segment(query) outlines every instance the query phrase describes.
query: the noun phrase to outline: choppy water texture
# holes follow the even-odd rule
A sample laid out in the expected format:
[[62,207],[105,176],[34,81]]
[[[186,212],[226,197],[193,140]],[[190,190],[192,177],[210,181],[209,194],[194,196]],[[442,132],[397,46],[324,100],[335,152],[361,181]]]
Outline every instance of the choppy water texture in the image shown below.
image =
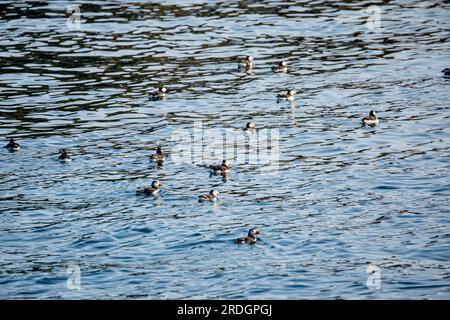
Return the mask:
[[[17,154],[0,149],[0,298],[142,298],[146,299],[225,298],[323,299],[450,298],[449,137],[450,81],[439,72],[449,66],[450,3],[446,1],[329,2],[320,0],[295,2],[271,1],[169,1],[162,5],[155,2],[79,1],[82,21],[78,30],[67,24],[69,1],[0,1],[0,131],[3,145],[12,136],[23,146]],[[269,174],[250,164],[236,164],[226,183],[197,164],[180,164],[169,157],[162,167],[151,165],[147,157],[159,143],[169,152],[174,146],[171,136],[175,129],[192,130],[196,120],[206,129],[242,128],[250,119],[261,129],[280,130],[280,169]],[[159,198],[135,196],[136,187],[148,185],[154,177],[163,181],[164,188]],[[264,233],[256,245],[235,245],[232,240],[247,233],[250,226],[258,226]],[[254,75],[237,71],[236,56],[255,55]],[[276,92],[293,87],[301,92],[295,104],[275,102]],[[81,290],[67,289],[68,266],[81,268]],[[374,128],[360,127],[360,119],[372,109],[377,110],[381,123]],[[218,204],[198,204],[197,196],[213,188],[221,192]],[[147,95],[162,83],[169,89],[169,100],[151,102]],[[381,288],[367,286],[367,266],[378,266]],[[68,166],[57,162],[58,148],[66,147],[75,159]],[[289,74],[273,74],[270,68],[283,58],[289,62]],[[380,22],[366,22],[370,4],[380,7]]]

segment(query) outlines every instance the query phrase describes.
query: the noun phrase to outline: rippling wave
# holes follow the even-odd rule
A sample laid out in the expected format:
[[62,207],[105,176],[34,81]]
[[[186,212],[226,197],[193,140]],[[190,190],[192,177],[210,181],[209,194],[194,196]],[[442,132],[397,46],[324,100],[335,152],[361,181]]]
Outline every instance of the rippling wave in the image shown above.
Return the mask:
[[[258,298],[291,299],[314,298],[327,299],[450,298],[450,222],[448,214],[450,184],[449,167],[450,145],[449,80],[439,72],[449,66],[450,5],[448,1],[191,1],[154,2],[126,1],[78,1],[81,21],[78,27],[71,24],[69,9],[72,1],[0,1],[0,133],[5,142],[13,137],[23,146],[19,152],[0,151],[0,298],[55,298],[239,299]],[[202,165],[176,162],[169,153],[176,146],[171,136],[178,130],[193,131],[199,122],[203,129],[242,129],[249,120],[260,129],[278,130],[280,155],[277,171],[264,174],[256,164],[236,163],[227,182],[210,174]],[[135,189],[149,184],[153,178],[164,182],[160,198],[136,197]],[[255,246],[238,246],[232,242],[254,225],[264,232]],[[81,290],[67,289],[68,266],[80,266]],[[380,267],[381,289],[367,288],[367,265]],[[151,164],[147,157],[160,144],[168,151],[168,160],[161,166]],[[199,204],[196,197],[216,187],[221,193],[216,205]],[[293,88],[300,91],[295,103],[276,103],[277,92]],[[255,56],[253,74],[237,71],[237,57]],[[361,127],[359,119],[376,109],[381,123],[373,128]],[[149,94],[164,84],[168,89],[168,100],[150,101]],[[74,159],[70,165],[57,163],[59,148],[67,148]],[[288,74],[274,74],[271,68],[282,60],[288,61]],[[379,9],[379,24],[369,29],[369,16]]]

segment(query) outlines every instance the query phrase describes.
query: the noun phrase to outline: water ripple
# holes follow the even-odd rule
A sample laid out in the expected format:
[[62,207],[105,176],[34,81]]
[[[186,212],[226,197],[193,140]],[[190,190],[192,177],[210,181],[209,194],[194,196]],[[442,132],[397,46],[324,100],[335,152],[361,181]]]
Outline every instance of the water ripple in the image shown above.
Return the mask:
[[[82,19],[79,30],[67,25],[69,0],[46,2],[0,1],[0,135],[18,139],[23,148],[15,154],[0,150],[0,298],[80,298],[187,299],[202,298],[237,299],[256,298],[293,299],[312,298],[381,299],[416,298],[449,299],[450,223],[448,218],[450,134],[449,81],[439,73],[448,65],[449,4],[441,1],[376,2],[382,12],[380,29],[367,29],[368,2],[318,1],[287,2],[189,1],[146,2],[132,1],[78,1]],[[204,166],[180,164],[170,154],[176,143],[170,138],[176,129],[192,131],[201,120],[202,129],[242,129],[250,119],[261,129],[277,129],[280,135],[280,157],[277,171],[267,175],[255,164],[236,164],[228,180],[209,174]],[[232,242],[255,225],[264,232],[255,246],[237,246]],[[157,178],[165,184],[159,197],[138,197],[134,191]],[[81,269],[82,290],[67,289],[67,267],[75,264]],[[381,290],[366,287],[368,265],[378,266],[381,271]],[[147,157],[161,143],[169,155],[163,166],[152,165]],[[237,57],[255,55],[254,74],[237,71]],[[291,88],[300,91],[296,103],[276,103],[277,92]],[[360,119],[372,109],[377,110],[381,123],[373,128],[360,127]],[[217,204],[199,204],[196,197],[216,187],[221,193]],[[148,95],[163,84],[168,88],[168,101],[150,101]],[[67,147],[74,160],[67,166],[57,162],[58,149]],[[288,74],[274,74],[271,68],[281,60],[288,61]]]

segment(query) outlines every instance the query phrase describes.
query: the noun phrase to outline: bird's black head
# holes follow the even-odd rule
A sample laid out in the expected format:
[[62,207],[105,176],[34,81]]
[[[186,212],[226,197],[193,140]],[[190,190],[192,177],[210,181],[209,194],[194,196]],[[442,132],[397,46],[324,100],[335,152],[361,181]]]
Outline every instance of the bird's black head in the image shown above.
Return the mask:
[[220,193],[216,190],[211,190],[209,194],[215,196],[216,198],[219,194]]
[[158,180],[154,180],[152,183],[152,188],[158,189],[163,186],[161,182]]
[[249,230],[248,235],[248,236],[253,237],[254,237],[258,234],[261,234],[260,230],[257,228],[253,228]]

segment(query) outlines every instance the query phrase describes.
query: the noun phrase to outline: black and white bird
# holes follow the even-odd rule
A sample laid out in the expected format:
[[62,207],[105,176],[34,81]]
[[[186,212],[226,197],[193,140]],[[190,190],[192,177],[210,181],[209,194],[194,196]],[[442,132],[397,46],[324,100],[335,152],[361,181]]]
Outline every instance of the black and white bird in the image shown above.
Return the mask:
[[256,228],[253,228],[248,231],[248,235],[244,237],[239,237],[241,238],[236,239],[236,242],[242,244],[242,243],[246,243],[253,244],[257,242],[257,235],[262,233],[260,231],[260,230]]
[[66,149],[61,149],[59,150],[60,154],[58,158],[58,160],[62,163],[67,163],[71,162],[72,159],[71,158],[67,152]]
[[254,123],[252,122],[248,122],[243,130],[249,133],[253,133],[256,129],[256,127]]
[[163,153],[161,145],[156,148],[156,153],[151,155],[150,156],[150,160],[154,161],[155,162],[161,162],[165,160],[165,157]]
[[4,147],[7,148],[10,152],[14,152],[20,150],[21,146],[15,141],[16,140],[11,138],[9,141],[9,143]]
[[372,109],[369,113],[369,116],[363,117],[362,122],[363,126],[364,125],[374,126],[379,123],[379,121],[377,117],[376,112],[373,110]]
[[198,201],[201,202],[209,201],[210,202],[216,202],[218,198],[219,192],[220,191],[215,190],[211,190],[209,194],[201,195],[199,197]]
[[151,99],[154,101],[161,100],[165,100],[167,98],[166,91],[167,93],[167,89],[163,86],[156,91],[157,92],[151,93]]
[[290,89],[290,90],[285,91],[278,93],[278,99],[281,100],[294,101],[296,94],[297,96],[297,91],[295,90]]
[[162,183],[161,184],[159,180],[154,180],[151,185],[150,187],[145,187],[136,191],[138,195],[139,194],[150,195],[155,196],[159,194],[160,188],[161,187],[163,186]]
[[230,172],[232,166],[230,162],[226,160],[223,160],[222,164],[218,165],[211,165],[210,164],[209,169],[211,169],[213,173],[218,174],[225,174]]
[[239,61],[239,69],[245,69],[246,71],[250,71],[253,67],[254,56],[246,56],[245,58]]
[[272,70],[277,73],[287,73],[288,69],[287,67],[287,63],[286,61],[283,61],[279,62],[278,66],[275,67],[274,66]]

